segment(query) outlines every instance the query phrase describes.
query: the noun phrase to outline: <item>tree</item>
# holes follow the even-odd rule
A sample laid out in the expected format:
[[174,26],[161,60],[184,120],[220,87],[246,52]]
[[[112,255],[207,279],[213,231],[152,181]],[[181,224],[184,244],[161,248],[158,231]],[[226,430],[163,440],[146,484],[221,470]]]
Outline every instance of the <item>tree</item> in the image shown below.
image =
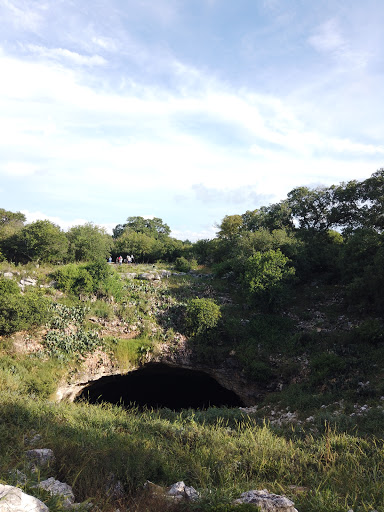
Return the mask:
[[126,224],[119,224],[113,229],[114,238],[119,238],[125,231],[131,232],[142,233],[157,239],[161,238],[170,234],[170,230],[169,226],[162,221],[162,219],[155,217],[151,219],[146,219],[140,216],[133,216],[127,218]]
[[369,178],[361,183],[359,187],[360,199],[362,202],[362,209],[364,213],[363,218],[363,223],[364,227],[372,227],[376,229],[381,233],[384,229],[384,168],[377,171]]
[[243,278],[243,283],[248,294],[257,299],[269,309],[272,309],[282,301],[284,289],[284,285],[295,275],[295,269],[290,265],[290,261],[279,249],[275,250],[272,249],[265,252],[257,252],[252,256],[248,258]]
[[127,255],[133,254],[135,258],[135,261],[139,261],[144,262],[144,261],[151,262],[155,261],[162,256],[162,243],[158,240],[140,232],[135,232],[125,231],[115,242],[114,251],[118,254],[124,255],[129,254]]
[[16,231],[22,228],[26,219],[25,215],[20,212],[13,212],[5,210],[0,208],[0,240],[6,238],[11,235]]
[[217,326],[218,323],[221,316],[220,306],[215,303],[213,299],[198,298],[189,300],[186,312],[186,319],[187,331],[193,336],[205,334],[210,330]]
[[271,231],[278,229],[284,229],[291,230],[293,226],[292,212],[287,200],[274,204],[270,205],[267,207],[263,206],[258,209],[252,211],[248,210],[242,215],[243,225],[243,230],[254,232],[260,229],[267,229]]
[[4,209],[0,209],[0,260],[5,256],[12,260],[12,237],[23,228],[26,219],[25,215],[20,212],[15,213]]
[[315,189],[310,189],[306,187],[299,187],[294,189],[288,193],[288,203],[293,215],[297,222],[300,229],[310,229],[320,231],[326,231],[332,226],[331,216],[334,206],[334,191],[335,187],[331,187],[319,187]]
[[219,226],[218,237],[220,239],[232,239],[240,233],[242,228],[243,220],[241,215],[226,215],[223,219]]
[[72,227],[67,233],[66,235],[69,241],[68,255],[70,260],[81,261],[86,261],[103,259],[107,258],[110,253],[113,244],[112,237],[108,234],[104,228],[97,226],[92,223],[88,223]]
[[15,261],[20,262],[26,262],[30,261],[41,262],[54,262],[61,261],[66,257],[68,249],[68,241],[65,233],[61,231],[60,227],[47,220],[39,220],[25,226],[17,233],[11,237],[10,245]]

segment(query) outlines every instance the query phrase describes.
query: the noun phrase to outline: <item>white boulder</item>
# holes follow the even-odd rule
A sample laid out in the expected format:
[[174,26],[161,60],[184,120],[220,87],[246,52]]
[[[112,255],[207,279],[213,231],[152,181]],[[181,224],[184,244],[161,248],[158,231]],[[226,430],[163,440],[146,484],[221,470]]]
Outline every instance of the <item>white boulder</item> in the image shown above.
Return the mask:
[[49,512],[48,507],[42,502],[36,498],[25,493],[19,488],[8,485],[4,485],[0,484],[0,512]]

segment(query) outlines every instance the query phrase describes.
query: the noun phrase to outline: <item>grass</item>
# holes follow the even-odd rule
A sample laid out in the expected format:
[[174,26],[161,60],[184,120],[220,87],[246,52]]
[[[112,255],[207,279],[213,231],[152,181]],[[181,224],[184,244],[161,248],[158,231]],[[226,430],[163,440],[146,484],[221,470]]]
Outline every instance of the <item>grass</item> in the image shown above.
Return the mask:
[[112,352],[114,357],[118,363],[121,370],[124,371],[137,366],[144,362],[147,354],[153,352],[154,348],[153,342],[146,337],[140,337],[138,338],[128,339],[120,338],[122,339],[107,338],[105,341],[108,347]]
[[[300,512],[367,512],[373,509],[384,512],[384,442],[382,436],[384,424],[383,397],[383,343],[377,319],[357,319],[363,328],[350,329],[338,328],[339,317],[347,314],[341,302],[330,306],[331,288],[321,286],[295,290],[296,299],[284,315],[263,315],[243,302],[238,289],[222,279],[198,279],[186,274],[155,282],[123,279],[122,297],[117,301],[89,300],[67,295],[58,300],[70,308],[85,304],[91,308],[87,317],[96,317],[103,322],[100,330],[115,322],[125,322],[136,338],[107,336],[102,341],[123,371],[142,364],[160,341],[174,343],[176,334],[183,334],[185,306],[190,298],[213,298],[222,308],[222,320],[209,337],[192,341],[195,360],[223,365],[232,351],[240,370],[265,393],[256,413],[248,415],[238,409],[213,409],[176,413],[166,409],[155,411],[124,410],[116,406],[81,403],[54,403],[49,400],[59,381],[76,368],[76,361],[62,362],[43,353],[28,355],[15,353],[11,336],[0,340],[0,481],[11,483],[10,470],[18,469],[27,473],[26,491],[36,493],[32,486],[36,479],[52,476],[73,486],[77,501],[91,500],[101,511],[171,511],[233,512],[232,500],[248,489],[265,489],[291,498]],[[164,487],[181,480],[197,489],[202,497],[198,504],[167,505],[162,497],[149,496],[142,490],[146,479]],[[36,448],[52,448],[57,460],[51,470],[35,475],[28,470],[25,459],[26,440],[38,432],[42,438]],[[1,270],[17,271],[27,275],[35,271],[40,283],[47,282],[53,267],[23,268],[0,264]],[[124,497],[114,497],[107,489],[110,481],[120,481],[125,491]],[[273,418],[283,416],[287,410],[297,412],[297,421],[274,425]],[[62,511],[61,503],[53,503],[47,495],[40,495],[53,511]],[[313,311],[320,312],[324,329],[318,331]],[[152,266],[133,265],[128,271],[137,272],[151,270]],[[359,414],[359,406],[368,405],[364,414]],[[117,272],[127,273],[127,266],[123,265]],[[276,382],[282,386],[276,391]]]
[[[234,421],[231,428],[221,418],[208,424],[204,417],[213,413],[209,410],[199,415],[149,411],[126,411],[114,406],[92,406],[85,403],[69,404],[55,404],[42,400],[33,400],[7,392],[0,402],[1,426],[0,475],[5,482],[9,469],[25,469],[23,440],[32,431],[38,431],[42,437],[41,447],[51,447],[56,457],[54,471],[57,478],[72,485],[77,499],[81,501],[90,498],[103,510],[111,510],[117,506],[133,511],[132,505],[143,492],[143,484],[149,480],[161,486],[167,486],[181,479],[201,492],[203,499],[196,510],[213,510],[219,503],[228,504],[246,490],[266,488],[271,492],[291,496],[300,512],[325,511],[345,512],[349,507],[358,512],[367,512],[372,508],[383,512],[384,490],[382,484],[382,473],[384,469],[384,441],[373,437],[363,438],[338,432],[326,426],[318,437],[311,434],[286,437],[275,433],[266,425],[259,425],[249,418]],[[107,496],[106,485],[110,474],[124,486],[126,497],[118,503]],[[299,488],[305,488],[300,493],[295,490]]]

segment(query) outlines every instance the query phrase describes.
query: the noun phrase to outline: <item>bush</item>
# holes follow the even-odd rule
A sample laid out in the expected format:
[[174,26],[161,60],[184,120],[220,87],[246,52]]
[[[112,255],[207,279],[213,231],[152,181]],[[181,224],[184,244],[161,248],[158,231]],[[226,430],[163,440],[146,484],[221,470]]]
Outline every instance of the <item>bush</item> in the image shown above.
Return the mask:
[[217,326],[218,322],[221,317],[220,307],[211,299],[202,299],[196,298],[189,301],[186,312],[186,325],[188,333],[192,335],[199,335],[203,334]]
[[49,306],[51,302],[46,298],[42,296],[40,292],[35,290],[28,290],[23,296],[16,282],[1,277],[0,282],[0,335],[7,335],[17,331],[30,328],[30,327],[40,325],[46,322],[49,316]]
[[341,377],[340,376],[346,369],[347,364],[345,359],[333,353],[327,352],[316,355],[313,357],[310,365],[311,367],[311,380],[314,385],[324,384],[326,381],[327,383],[333,378]]
[[377,345],[384,341],[384,335],[383,322],[376,318],[368,318],[360,324],[357,328],[352,331],[352,339],[357,342],[363,344],[368,343],[373,345]]
[[283,301],[285,293],[285,284],[295,275],[295,269],[289,266],[290,261],[279,249],[262,252],[257,252],[252,256],[248,258],[243,278],[243,284],[247,293],[252,297],[260,300],[260,303],[265,305],[269,309],[273,309]]
[[115,298],[119,298],[121,293],[122,287],[119,277],[115,273],[110,267],[106,261],[102,260],[85,265],[81,265],[71,264],[64,266],[56,271],[53,276],[57,283],[58,288],[68,293],[78,294],[82,293],[89,294],[93,293],[101,297],[113,295]]
[[176,258],[174,266],[176,271],[183,272],[189,272],[192,268],[191,262],[189,261],[184,257],[180,257]]
[[80,266],[74,264],[70,264],[62,267],[54,272],[53,277],[57,283],[57,287],[61,290],[65,292],[70,292],[74,293],[77,287],[76,283],[78,282]]

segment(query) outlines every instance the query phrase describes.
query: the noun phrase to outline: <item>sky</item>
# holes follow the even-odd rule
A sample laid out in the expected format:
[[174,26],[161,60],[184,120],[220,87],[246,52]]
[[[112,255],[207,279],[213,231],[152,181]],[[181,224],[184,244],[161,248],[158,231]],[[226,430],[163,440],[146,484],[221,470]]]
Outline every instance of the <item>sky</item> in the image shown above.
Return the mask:
[[159,217],[170,226],[174,238],[194,240],[213,237],[224,215],[240,214],[285,199],[288,192],[298,186],[316,187],[366,179],[384,164],[384,2],[379,0],[95,0],[0,0],[0,208],[25,213],[28,222],[46,218],[66,229],[89,221],[110,230],[130,216]]

